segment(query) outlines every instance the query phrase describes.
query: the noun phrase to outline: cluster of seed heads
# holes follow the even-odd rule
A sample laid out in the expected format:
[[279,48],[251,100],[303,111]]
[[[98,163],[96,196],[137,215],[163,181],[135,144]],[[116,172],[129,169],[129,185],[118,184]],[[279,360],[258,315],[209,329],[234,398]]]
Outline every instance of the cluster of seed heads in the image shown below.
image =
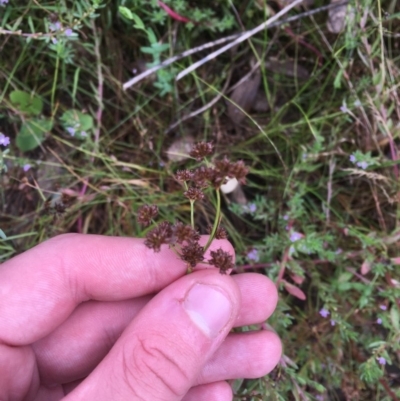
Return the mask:
[[[191,224],[184,224],[178,221],[174,223],[164,221],[157,224],[154,220],[158,214],[158,207],[154,205],[142,205],[137,212],[137,220],[144,228],[154,224],[157,225],[146,233],[145,245],[156,252],[160,251],[161,245],[168,244],[186,264],[188,272],[192,271],[198,263],[206,263],[220,269],[220,274],[226,274],[228,270],[234,268],[233,257],[221,248],[210,252],[210,258],[205,261],[205,253],[214,239],[227,239],[227,233],[220,225],[221,216],[220,187],[230,178],[236,178],[239,182],[244,183],[248,170],[243,161],[231,162],[226,158],[209,163],[206,158],[213,154],[214,149],[212,143],[201,142],[195,145],[190,153],[191,157],[203,164],[192,170],[181,170],[176,173],[175,177],[182,185],[184,189],[183,196],[189,200],[191,208]],[[216,191],[217,199],[216,215],[213,226],[208,228],[210,236],[207,244],[203,246],[199,244],[200,234],[194,227],[193,211],[195,202],[204,199],[207,188],[212,188]]]

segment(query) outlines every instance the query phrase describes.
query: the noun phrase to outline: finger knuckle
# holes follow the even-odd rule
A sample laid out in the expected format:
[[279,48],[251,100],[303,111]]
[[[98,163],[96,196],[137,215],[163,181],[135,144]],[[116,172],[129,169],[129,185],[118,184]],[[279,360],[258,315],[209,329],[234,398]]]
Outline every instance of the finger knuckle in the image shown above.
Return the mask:
[[147,399],[151,393],[155,399],[166,399],[183,397],[188,389],[187,386],[190,382],[188,375],[179,361],[183,358],[177,358],[178,351],[181,347],[177,344],[157,333],[147,334],[144,336],[137,335],[124,352],[124,376],[128,386],[135,389],[135,393],[140,393],[147,394]]

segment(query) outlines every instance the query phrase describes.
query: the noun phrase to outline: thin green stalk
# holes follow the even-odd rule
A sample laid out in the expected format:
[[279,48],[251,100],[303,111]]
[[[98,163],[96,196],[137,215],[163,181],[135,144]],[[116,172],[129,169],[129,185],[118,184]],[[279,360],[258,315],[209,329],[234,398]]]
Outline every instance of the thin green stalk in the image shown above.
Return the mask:
[[221,202],[220,191],[218,188],[216,191],[217,201],[216,214],[212,230],[209,238],[208,241],[204,247],[204,252],[208,249],[211,244],[213,240],[218,227],[220,221],[221,209]]
[[191,211],[190,209],[191,215],[191,226],[194,230],[194,201],[190,201],[190,207]]
[[58,55],[57,54],[55,70],[51,96],[51,108],[52,114],[54,111],[54,102],[56,89],[58,78],[59,65],[59,61],[60,59]]

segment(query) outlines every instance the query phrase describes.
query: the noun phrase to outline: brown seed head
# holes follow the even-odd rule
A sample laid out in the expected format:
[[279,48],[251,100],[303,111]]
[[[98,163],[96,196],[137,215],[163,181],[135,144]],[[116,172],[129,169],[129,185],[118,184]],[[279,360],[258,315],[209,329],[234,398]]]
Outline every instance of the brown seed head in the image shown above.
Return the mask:
[[137,221],[142,225],[145,227],[149,226],[153,218],[154,219],[158,214],[158,207],[155,205],[143,205],[138,209],[137,214]]
[[189,187],[188,190],[183,193],[184,196],[192,201],[201,200],[204,198],[204,193],[199,188],[195,187]]
[[192,157],[199,161],[203,160],[203,158],[207,156],[212,154],[214,150],[214,145],[210,142],[200,142],[195,145],[189,154]]
[[203,261],[204,259],[204,247],[200,246],[198,242],[189,242],[188,244],[182,247],[181,252],[181,259],[185,261],[187,263],[193,268],[199,263]]
[[234,267],[232,255],[225,251],[221,248],[220,248],[216,251],[210,251],[211,259],[209,259],[209,263],[220,269],[220,273],[222,274],[226,274],[228,270],[233,268]]
[[244,162],[241,160],[234,163],[231,163],[230,170],[229,172],[231,176],[235,177],[240,183],[245,184],[246,181],[245,178],[249,171],[249,168],[245,166]]
[[144,243],[148,248],[152,249],[156,252],[159,252],[162,244],[169,244],[173,235],[172,226],[169,222],[164,221],[159,224],[153,229],[149,231],[146,235],[146,239]]
[[187,242],[197,242],[200,238],[200,234],[189,225],[186,225],[181,222],[177,221],[173,226],[173,233],[174,239],[177,243],[181,244],[186,241]]
[[178,181],[183,182],[190,181],[193,177],[193,172],[190,171],[190,170],[184,169],[186,170],[178,170],[175,177]]
[[[223,227],[219,225],[217,228],[215,235],[215,238],[218,239],[227,239],[228,237],[228,235],[226,231]],[[210,224],[207,228],[207,233],[211,235],[212,229],[213,228]]]

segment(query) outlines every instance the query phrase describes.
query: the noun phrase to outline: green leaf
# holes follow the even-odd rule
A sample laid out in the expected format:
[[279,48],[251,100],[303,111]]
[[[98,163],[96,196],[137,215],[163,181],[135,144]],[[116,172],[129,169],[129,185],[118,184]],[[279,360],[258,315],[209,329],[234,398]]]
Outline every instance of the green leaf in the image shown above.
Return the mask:
[[397,304],[394,304],[391,309],[390,312],[390,316],[392,324],[396,331],[399,332],[400,330],[400,324],[399,311],[396,305]]
[[45,134],[52,129],[53,123],[50,119],[32,119],[23,123],[18,134],[16,138],[16,144],[18,148],[22,151],[27,151],[32,150],[39,146],[43,142]]
[[143,22],[137,14],[132,13],[132,18],[135,22],[134,27],[138,29],[145,30],[145,27]]
[[20,111],[32,115],[39,115],[42,111],[43,107],[43,103],[40,97],[36,95],[32,95],[26,92],[18,90],[10,92],[10,100],[13,105]]
[[93,119],[91,115],[85,114],[80,111],[75,109],[71,109],[64,112],[61,119],[65,128],[70,127],[74,128],[78,131],[87,131],[93,128]]
[[0,238],[4,240],[8,239],[7,238],[7,237],[3,230],[1,228],[0,230]]
[[119,6],[119,13],[124,17],[130,20],[134,19],[133,18],[133,15],[131,11],[126,7],[122,6]]

